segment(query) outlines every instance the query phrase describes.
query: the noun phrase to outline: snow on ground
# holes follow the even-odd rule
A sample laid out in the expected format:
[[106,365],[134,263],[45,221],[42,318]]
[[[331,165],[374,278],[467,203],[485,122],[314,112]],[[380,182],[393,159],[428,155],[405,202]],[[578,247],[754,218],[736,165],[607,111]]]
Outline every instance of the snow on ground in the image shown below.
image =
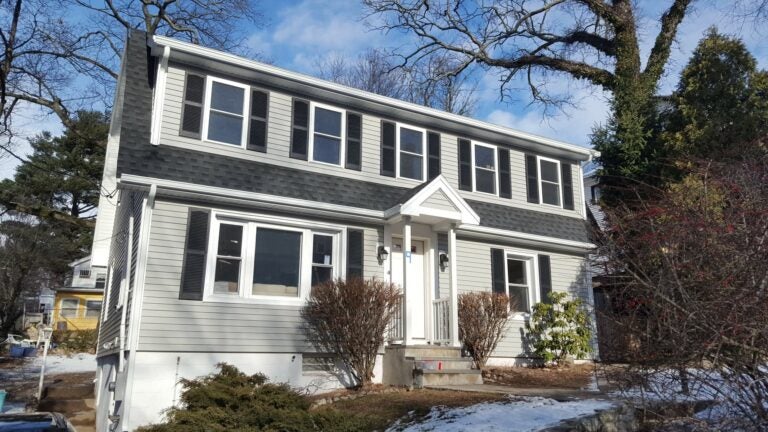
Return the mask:
[[387,431],[420,432],[432,431],[449,432],[476,431],[503,431],[515,432],[534,431],[553,426],[564,420],[592,414],[599,410],[603,410],[616,406],[612,402],[601,400],[583,400],[567,402],[558,402],[551,399],[539,397],[516,397],[508,401],[485,403],[458,408],[434,407],[424,419],[415,424],[405,425],[398,422]]
[[[57,355],[49,355],[46,360],[46,374],[76,373],[81,372],[95,372],[97,367],[95,354],[79,353],[71,356]],[[42,356],[34,358],[34,365],[38,370],[42,365]]]

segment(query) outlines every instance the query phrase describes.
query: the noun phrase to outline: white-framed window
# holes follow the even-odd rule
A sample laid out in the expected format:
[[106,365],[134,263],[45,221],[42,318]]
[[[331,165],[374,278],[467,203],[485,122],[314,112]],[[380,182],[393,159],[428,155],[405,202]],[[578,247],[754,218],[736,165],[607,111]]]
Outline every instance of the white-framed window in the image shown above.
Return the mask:
[[91,270],[89,269],[80,269],[79,272],[79,277],[85,279],[90,278],[91,272]]
[[78,313],[80,301],[78,298],[63,298],[60,303],[60,311],[59,316],[67,318],[74,318],[78,317]]
[[498,164],[497,147],[485,144],[473,142],[472,156],[473,166],[473,179],[474,191],[497,195],[498,191],[498,175],[497,177]]
[[247,122],[250,93],[250,86],[231,81],[209,76],[206,81],[205,112],[203,126],[203,136],[205,140],[219,143],[244,147],[248,132]]
[[427,133],[426,129],[397,123],[396,144],[397,155],[396,162],[396,171],[399,178],[405,178],[420,181],[424,181],[427,168],[427,159],[426,155],[427,141]]
[[97,273],[96,278],[94,286],[96,288],[103,289],[105,288],[106,280],[106,274],[104,273]]
[[85,308],[85,318],[98,318],[100,314],[102,306],[102,300],[86,300]]
[[330,106],[311,102],[310,105],[310,128],[311,132],[310,137],[309,148],[312,161],[330,164],[340,166],[344,166],[344,149],[346,126],[345,124],[346,120],[345,110]]
[[561,187],[562,183],[560,162],[558,160],[546,158],[538,156],[539,174],[539,194],[541,198],[541,203],[544,204],[558,207],[562,207],[561,196]]
[[306,299],[312,286],[338,277],[341,271],[339,264],[340,251],[339,240],[342,229],[305,226],[277,220],[263,219],[250,220],[225,213],[215,212],[209,238],[206,289],[206,299],[227,301],[247,299],[277,304],[290,304]]
[[529,255],[507,252],[505,269],[506,287],[507,293],[510,299],[510,313],[515,316],[520,317],[526,316],[531,310],[532,305],[538,301],[534,280],[534,257]]

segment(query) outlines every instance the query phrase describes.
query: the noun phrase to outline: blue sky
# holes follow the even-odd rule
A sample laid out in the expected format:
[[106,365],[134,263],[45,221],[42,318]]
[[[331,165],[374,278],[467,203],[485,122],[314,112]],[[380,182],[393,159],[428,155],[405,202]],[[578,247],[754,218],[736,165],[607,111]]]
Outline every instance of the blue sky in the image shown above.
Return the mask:
[[[267,23],[262,28],[242,31],[250,34],[247,43],[252,50],[259,52],[277,66],[304,73],[313,74],[316,62],[326,56],[339,55],[352,58],[369,48],[376,47],[406,51],[414,42],[408,35],[392,33],[386,34],[370,29],[371,22],[364,19],[365,10],[358,0],[283,0],[263,2],[261,8]],[[607,111],[607,95],[597,88],[584,83],[571,81],[566,76],[552,77],[548,83],[549,89],[573,95],[576,106],[564,108],[563,112],[550,112],[546,116],[541,106],[530,104],[530,95],[521,87],[514,101],[499,101],[498,77],[491,73],[477,76],[479,103],[475,118],[580,145],[589,146],[589,133],[593,126],[605,120]],[[720,31],[741,37],[758,61],[761,68],[768,68],[768,33],[731,17],[723,3],[711,0],[694,2],[694,8],[681,25],[668,67],[660,87],[662,94],[672,90],[682,69],[699,39],[710,26],[716,25]],[[658,18],[672,0],[639,0],[641,38],[645,56],[658,30]],[[30,136],[41,129],[59,130],[54,119],[39,118],[34,112],[27,114],[24,122],[26,135]],[[16,162],[0,158],[0,178],[11,176]]]

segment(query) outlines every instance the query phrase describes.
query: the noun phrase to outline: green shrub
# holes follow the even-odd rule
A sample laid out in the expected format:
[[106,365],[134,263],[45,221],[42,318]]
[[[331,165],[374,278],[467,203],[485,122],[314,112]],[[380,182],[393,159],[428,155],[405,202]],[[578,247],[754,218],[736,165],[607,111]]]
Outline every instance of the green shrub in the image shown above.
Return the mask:
[[551,292],[548,297],[550,303],[542,302],[534,305],[530,321],[526,323],[527,337],[534,350],[534,354],[542,358],[546,364],[559,364],[569,356],[578,357],[584,356],[590,352],[591,330],[589,318],[580,299],[566,301],[567,293]]
[[70,353],[81,353],[79,352],[95,353],[98,339],[98,329],[91,329],[87,330],[55,330],[52,335],[52,343],[56,344],[58,348]]
[[145,432],[272,431],[300,432],[319,431],[345,432],[365,429],[362,419],[346,416],[331,410],[309,411],[310,403],[308,398],[285,384],[269,383],[264,374],[246,375],[233,366],[222,363],[217,365],[219,372],[191,380],[181,379],[183,390],[180,397],[181,407],[166,410],[167,422],[148,426],[138,429]]

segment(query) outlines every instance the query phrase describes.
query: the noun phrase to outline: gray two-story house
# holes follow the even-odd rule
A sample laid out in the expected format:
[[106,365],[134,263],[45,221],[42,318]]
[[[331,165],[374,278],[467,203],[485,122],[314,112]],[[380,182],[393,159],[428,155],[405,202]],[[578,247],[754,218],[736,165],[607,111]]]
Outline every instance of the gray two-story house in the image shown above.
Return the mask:
[[[101,198],[92,261],[109,269],[98,348],[98,429],[127,430],[162,419],[162,410],[179,403],[178,380],[211,373],[219,362],[228,362],[249,373],[263,372],[273,380],[325,389],[345,384],[343,375],[333,372],[333,354],[317,352],[306,340],[300,313],[313,285],[331,278],[357,276],[389,280],[402,288],[402,313],[392,326],[375,378],[385,383],[408,384],[414,359],[452,354],[419,348],[459,350],[456,298],[465,291],[503,292],[513,297],[512,323],[490,364],[513,364],[527,360],[520,334],[529,310],[552,289],[589,299],[591,295],[585,257],[592,246],[587,237],[580,164],[595,156],[591,150],[339,85],[177,40],[132,32],[126,45],[110,129],[103,188],[116,193]],[[449,371],[434,371],[436,383],[445,378]]]

